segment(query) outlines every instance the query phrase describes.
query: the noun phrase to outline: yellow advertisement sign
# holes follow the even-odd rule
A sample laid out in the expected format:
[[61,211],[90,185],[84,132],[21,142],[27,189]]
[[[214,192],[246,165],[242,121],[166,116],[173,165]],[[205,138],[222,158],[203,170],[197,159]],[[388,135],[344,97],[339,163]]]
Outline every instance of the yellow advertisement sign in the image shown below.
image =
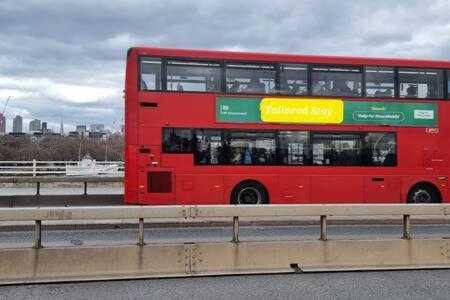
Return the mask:
[[330,99],[300,99],[278,98],[264,98],[260,103],[261,120],[264,122],[289,123],[312,123],[335,124],[342,123],[344,118],[344,103],[342,100]]

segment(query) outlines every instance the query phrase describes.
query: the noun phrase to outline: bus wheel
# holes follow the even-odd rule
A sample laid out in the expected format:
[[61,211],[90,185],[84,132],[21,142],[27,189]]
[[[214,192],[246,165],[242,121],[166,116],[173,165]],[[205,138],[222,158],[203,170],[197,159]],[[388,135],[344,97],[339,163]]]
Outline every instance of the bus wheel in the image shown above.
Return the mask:
[[440,203],[440,197],[439,193],[436,189],[435,187],[430,184],[418,184],[412,188],[408,194],[408,197],[407,202],[410,203]]
[[231,203],[239,205],[248,205],[267,204],[269,203],[269,199],[267,191],[263,185],[255,181],[245,181],[238,184],[234,189],[231,196]]

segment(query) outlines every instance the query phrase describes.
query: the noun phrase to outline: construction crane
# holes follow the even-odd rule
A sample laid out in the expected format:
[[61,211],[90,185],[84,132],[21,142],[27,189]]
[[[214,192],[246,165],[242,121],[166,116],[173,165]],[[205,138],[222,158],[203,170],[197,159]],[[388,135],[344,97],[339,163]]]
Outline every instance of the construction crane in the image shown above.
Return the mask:
[[2,111],[2,112],[3,117],[6,110],[8,104],[10,100],[10,96],[9,95],[6,101],[5,105]]
[[8,96],[8,97],[5,104],[4,108],[3,108],[0,120],[0,132],[5,132],[5,123],[4,125],[5,118],[4,114],[6,110],[8,104],[10,100],[10,96]]

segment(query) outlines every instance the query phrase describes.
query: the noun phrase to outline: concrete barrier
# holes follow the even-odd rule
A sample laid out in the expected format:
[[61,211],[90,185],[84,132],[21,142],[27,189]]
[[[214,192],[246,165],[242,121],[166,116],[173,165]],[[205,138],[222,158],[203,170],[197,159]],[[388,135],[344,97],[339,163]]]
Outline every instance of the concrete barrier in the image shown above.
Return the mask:
[[[277,205],[255,206],[152,206],[43,208],[12,208],[0,209],[0,221],[35,221],[35,244],[33,249],[0,249],[0,284],[38,282],[152,277],[266,273],[398,269],[450,268],[450,240],[433,238],[416,240],[412,239],[410,229],[410,215],[448,215],[450,204],[408,205],[389,204],[387,205]],[[42,222],[50,221],[85,220],[91,219],[139,219],[137,245],[85,247],[54,247],[46,248],[42,241]],[[232,217],[233,221],[232,242],[172,244],[146,244],[144,240],[144,218],[193,218],[198,217]],[[275,216],[320,216],[320,239],[312,241],[277,241],[239,242],[239,217]],[[348,216],[371,215],[400,215],[403,219],[403,237],[398,239],[370,240],[327,240],[327,219],[329,215]]]

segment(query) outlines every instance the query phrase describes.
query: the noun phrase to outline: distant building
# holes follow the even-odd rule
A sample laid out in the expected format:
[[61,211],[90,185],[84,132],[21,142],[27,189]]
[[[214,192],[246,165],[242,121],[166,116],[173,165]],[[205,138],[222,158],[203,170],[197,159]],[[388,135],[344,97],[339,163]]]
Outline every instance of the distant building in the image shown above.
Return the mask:
[[103,138],[105,134],[102,132],[89,132],[89,138],[92,139],[101,139]]
[[90,132],[104,132],[104,124],[91,124],[90,127]]
[[35,120],[30,121],[29,126],[29,131],[32,132],[36,132],[41,131],[41,120],[37,119],[33,119]]
[[79,133],[83,133],[87,132],[87,126],[85,125],[76,125],[76,131]]
[[77,138],[83,133],[80,133],[76,131],[69,131],[69,137]]
[[5,116],[1,113],[0,114],[0,134],[5,134],[6,124],[6,120]]
[[125,126],[123,123],[121,126],[121,134],[124,134],[125,132]]
[[42,122],[42,128],[41,128],[43,132],[47,130],[47,122]]
[[16,115],[16,116],[13,120],[13,133],[22,133],[23,131],[23,120],[22,116],[18,115]]
[[27,134],[23,132],[10,132],[8,135],[16,138],[21,137],[27,137]]
[[64,135],[64,126],[63,119],[61,119],[60,130],[60,135]]

